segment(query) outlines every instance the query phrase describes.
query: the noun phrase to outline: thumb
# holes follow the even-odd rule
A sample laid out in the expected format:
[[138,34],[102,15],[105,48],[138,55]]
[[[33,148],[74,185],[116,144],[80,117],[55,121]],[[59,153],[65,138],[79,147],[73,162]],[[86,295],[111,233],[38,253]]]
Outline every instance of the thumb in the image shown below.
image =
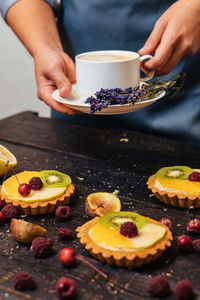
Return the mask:
[[62,70],[56,70],[52,75],[51,73],[51,78],[54,83],[59,90],[59,93],[61,97],[65,97],[66,96],[70,93],[71,89],[71,83],[70,81]]

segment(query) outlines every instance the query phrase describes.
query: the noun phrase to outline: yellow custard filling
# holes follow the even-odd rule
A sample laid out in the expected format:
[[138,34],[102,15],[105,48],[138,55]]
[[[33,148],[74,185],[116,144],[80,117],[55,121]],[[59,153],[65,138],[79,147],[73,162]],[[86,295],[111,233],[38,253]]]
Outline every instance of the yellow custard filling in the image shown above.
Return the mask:
[[147,248],[151,246],[157,242],[165,235],[166,231],[167,230],[163,227],[152,223],[148,223],[138,230],[138,235],[132,238],[128,238],[122,235],[118,230],[114,229],[108,228],[99,224],[98,224],[91,228],[89,234],[92,240],[98,245],[107,249],[118,250],[124,250],[126,251],[131,250],[133,251],[138,249]]
[[155,182],[155,187],[161,190],[169,192],[180,192],[184,194],[196,195],[200,195],[200,182],[191,181],[187,180],[173,179],[157,178]]

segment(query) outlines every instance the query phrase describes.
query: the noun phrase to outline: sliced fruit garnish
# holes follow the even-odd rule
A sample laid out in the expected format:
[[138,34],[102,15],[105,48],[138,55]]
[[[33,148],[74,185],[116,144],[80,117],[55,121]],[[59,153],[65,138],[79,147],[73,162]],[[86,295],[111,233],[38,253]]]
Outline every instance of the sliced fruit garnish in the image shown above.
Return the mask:
[[70,176],[69,176],[66,174],[53,170],[44,170],[39,172],[38,177],[40,177],[43,183],[44,188],[45,187],[52,188],[65,187],[72,183]]
[[12,219],[11,224],[11,231],[16,240],[22,243],[31,243],[35,237],[44,236],[46,233],[46,229],[45,229],[42,227],[32,223],[22,220]]
[[[7,148],[0,144],[0,176],[5,174],[6,170],[8,170],[8,171],[12,168],[16,166],[17,162],[16,158]],[[7,162],[9,162],[8,165],[8,167],[6,167]]]
[[185,166],[174,166],[170,167],[164,167],[158,170],[156,174],[155,175],[156,178],[169,179],[179,179],[184,180],[188,179],[189,175],[194,171],[189,167]]
[[113,212],[119,212],[121,209],[121,203],[119,199],[115,194],[103,192],[96,192],[98,193],[93,193],[87,196],[85,203],[85,211],[88,216],[93,217],[98,216],[102,216],[108,213]]
[[189,194],[194,195],[200,194],[200,182],[191,181],[175,179],[174,180],[168,179],[157,178],[157,181],[162,185],[163,189],[167,189],[165,188],[171,189],[171,192],[176,191],[184,192]]

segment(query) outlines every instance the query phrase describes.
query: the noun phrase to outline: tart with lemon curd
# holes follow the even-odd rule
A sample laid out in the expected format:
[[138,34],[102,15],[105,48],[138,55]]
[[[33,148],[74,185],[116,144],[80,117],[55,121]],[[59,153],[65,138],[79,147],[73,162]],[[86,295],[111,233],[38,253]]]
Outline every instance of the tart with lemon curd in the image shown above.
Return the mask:
[[141,265],[149,263],[159,257],[167,247],[171,246],[172,239],[172,234],[168,227],[165,226],[159,222],[149,218],[145,217],[133,212],[112,212],[104,216],[95,218],[77,228],[78,235],[77,235],[81,242],[90,253],[95,258],[102,262],[120,267],[140,267]]
[[[52,170],[45,170],[40,172],[32,171],[25,171],[12,176],[5,181],[3,183],[0,190],[0,198],[8,204],[12,204],[17,207],[20,212],[29,215],[39,215],[53,212],[58,206],[68,204],[70,196],[74,193],[74,187],[69,176],[60,172]],[[27,189],[24,194],[24,190],[19,188],[24,184]],[[38,180],[40,184],[38,187]]]
[[158,199],[166,204],[171,205],[177,207],[190,208],[188,207],[200,208],[200,170],[191,168],[186,166],[173,166],[171,167],[166,167],[162,168],[149,178],[147,183],[148,187],[155,195]]

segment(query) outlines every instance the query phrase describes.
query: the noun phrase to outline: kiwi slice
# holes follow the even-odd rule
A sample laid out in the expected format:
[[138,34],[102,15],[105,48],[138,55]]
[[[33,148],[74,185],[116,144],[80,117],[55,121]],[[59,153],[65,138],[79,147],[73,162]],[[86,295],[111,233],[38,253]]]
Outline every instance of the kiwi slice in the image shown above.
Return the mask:
[[39,176],[43,183],[44,188],[45,187],[52,188],[65,187],[72,183],[70,176],[67,175],[57,171],[53,170],[44,170],[39,172]]
[[158,170],[156,174],[155,175],[156,178],[169,179],[180,179],[184,180],[188,179],[189,175],[194,171],[189,167],[185,166],[174,166],[170,167],[164,167]]
[[99,218],[99,224],[109,228],[115,229],[119,230],[122,224],[126,222],[131,222],[135,223],[138,229],[141,229],[144,225],[148,223],[147,219],[144,217],[134,212],[131,212],[122,211],[118,212],[112,212],[105,215]]

